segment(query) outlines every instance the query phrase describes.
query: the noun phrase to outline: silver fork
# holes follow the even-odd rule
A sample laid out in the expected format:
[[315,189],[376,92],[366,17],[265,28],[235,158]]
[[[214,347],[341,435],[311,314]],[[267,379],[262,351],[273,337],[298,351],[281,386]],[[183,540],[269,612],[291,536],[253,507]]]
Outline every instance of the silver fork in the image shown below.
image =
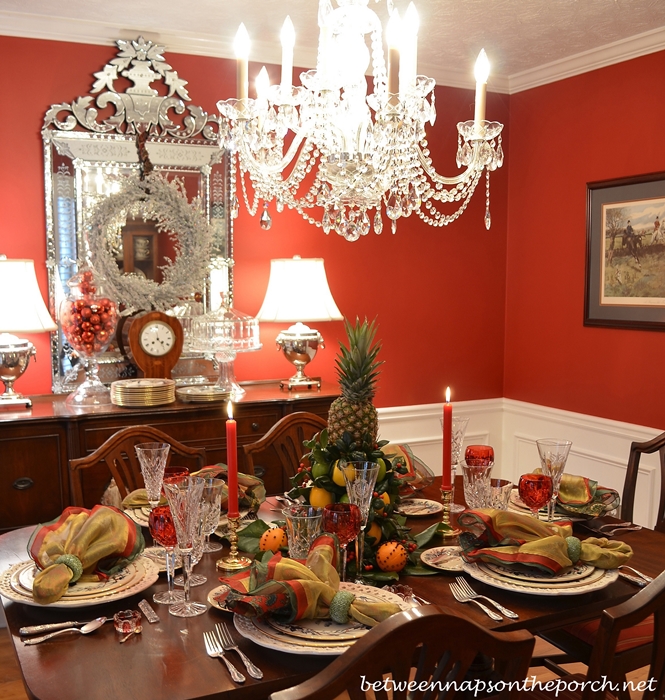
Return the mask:
[[243,662],[247,671],[251,677],[258,680],[263,678],[263,672],[257,667],[251,661],[237,645],[234,641],[225,623],[218,623],[216,626],[217,635],[224,651],[236,651]]
[[649,583],[653,581],[653,578],[641,572],[630,566],[626,565],[622,565],[618,567],[621,570],[626,569],[632,572],[642,579],[646,582]]
[[513,611],[504,607],[496,601],[486,596],[478,594],[471,587],[465,579],[461,577],[456,577],[456,582],[459,586],[461,591],[467,596],[472,599],[482,599],[494,606],[502,614],[509,618],[518,619],[519,615]]
[[226,658],[223,648],[222,648],[212,632],[204,632],[204,641],[207,653],[210,657],[222,659],[226,665],[229,672],[233,680],[237,683],[244,683],[246,680],[245,676],[239,672],[235,666]]
[[502,616],[489,609],[489,608],[479,601],[465,595],[455,582],[451,582],[449,585],[452,593],[456,600],[461,603],[468,603],[473,602],[485,612],[492,620],[499,621],[503,620]]

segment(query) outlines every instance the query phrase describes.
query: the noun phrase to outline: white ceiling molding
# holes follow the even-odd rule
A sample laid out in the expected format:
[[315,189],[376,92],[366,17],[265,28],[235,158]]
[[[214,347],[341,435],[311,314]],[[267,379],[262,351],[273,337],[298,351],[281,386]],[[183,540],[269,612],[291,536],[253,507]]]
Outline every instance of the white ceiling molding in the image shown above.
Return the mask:
[[[231,47],[213,35],[203,36],[199,34],[158,29],[147,31],[143,28],[96,21],[70,19],[0,10],[0,35],[113,46],[118,38],[133,39],[140,35],[166,46],[168,52],[217,57],[232,58]],[[493,92],[512,94],[665,49],[665,28],[660,28],[509,76],[492,75],[488,89]],[[474,89],[472,72],[448,70],[440,66],[430,65],[423,61],[419,66],[421,72],[434,78],[438,85],[467,89]],[[253,43],[252,62],[278,64],[280,60],[279,45],[258,41]],[[304,49],[296,57],[296,64],[305,67],[313,67],[316,59],[315,51]]]

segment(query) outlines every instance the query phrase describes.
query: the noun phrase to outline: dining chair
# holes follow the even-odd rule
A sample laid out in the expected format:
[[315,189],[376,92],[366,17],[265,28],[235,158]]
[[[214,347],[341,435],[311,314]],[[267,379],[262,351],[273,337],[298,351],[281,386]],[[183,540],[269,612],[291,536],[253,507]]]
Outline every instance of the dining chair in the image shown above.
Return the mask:
[[[633,660],[639,664],[635,668],[650,666],[647,676],[648,682],[641,700],[649,700],[665,697],[665,571],[627,601],[604,611],[594,634],[591,652],[587,660],[588,670],[586,676],[577,674],[571,675],[557,664],[550,664],[546,667],[556,672],[566,681],[566,686],[557,696],[559,700],[595,700],[606,697],[605,692],[600,689],[605,679],[622,686],[613,690],[614,696],[630,698],[629,688],[625,687],[625,662],[621,657],[631,653],[631,647],[621,638],[624,632],[637,629],[647,620],[651,620],[652,635],[648,655],[641,653],[645,646],[638,646],[642,660]],[[548,693],[537,689],[529,692],[529,698],[536,700],[555,697],[554,692]],[[578,689],[580,681],[588,681],[582,690]]]
[[635,495],[641,454],[652,454],[659,451],[660,465],[660,497],[656,523],[654,529],[661,532],[665,532],[665,432],[648,441],[642,442],[632,442],[630,449],[629,457],[621,502],[621,520],[633,521]]
[[[488,630],[443,608],[429,605],[408,610],[394,615],[370,630],[351,647],[315,676],[298,685],[272,694],[268,700],[332,700],[346,691],[351,700],[359,700],[371,697],[381,700],[385,698],[417,700],[421,698],[453,698],[465,678],[471,679],[478,653],[494,659],[494,668],[487,668],[492,679],[476,677],[477,681],[486,680],[519,681],[525,679],[535,638],[526,630],[502,633]],[[520,691],[514,686],[502,696],[517,699]]]
[[307,412],[294,412],[282,418],[258,441],[243,446],[245,456],[247,473],[254,474],[256,457],[262,453],[266,456],[270,453],[276,456],[282,467],[286,484],[289,478],[295,475],[305,451],[303,442],[310,439],[316,434],[327,427],[327,420],[315,414]]
[[[659,452],[661,472],[660,499],[655,531],[665,532],[665,432],[651,440],[643,442],[632,442],[630,449],[621,503],[621,518],[632,523],[634,512],[634,502],[641,455]],[[590,621],[540,633],[540,636],[563,652],[564,656],[553,661],[546,657],[542,662],[547,666],[576,661],[589,663],[594,643],[601,621],[597,618]],[[654,633],[652,617],[648,616],[638,624],[621,630],[616,646],[614,664],[616,674],[626,674],[649,664],[653,648],[652,640]],[[620,697],[629,700],[629,695],[620,693]]]
[[196,471],[206,466],[206,453],[205,448],[188,447],[155,427],[144,425],[138,425],[124,428],[116,432],[92,453],[84,457],[69,460],[70,483],[73,506],[91,507],[100,501],[102,495],[108,484],[110,475],[118,489],[121,499],[133,491],[144,486],[139,462],[134,449],[137,444],[145,442],[161,442],[170,444],[168,465],[173,454],[185,461],[184,466],[195,466]]

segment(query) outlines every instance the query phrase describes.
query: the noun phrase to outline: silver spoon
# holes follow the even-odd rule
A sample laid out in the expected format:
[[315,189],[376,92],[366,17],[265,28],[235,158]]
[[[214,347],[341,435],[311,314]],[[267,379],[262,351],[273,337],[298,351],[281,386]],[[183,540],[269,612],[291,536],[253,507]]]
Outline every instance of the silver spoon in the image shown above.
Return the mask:
[[33,645],[43,642],[66,632],[76,632],[86,635],[98,629],[105,623],[107,618],[103,617],[99,617],[84,625],[80,628],[74,627],[64,629],[39,637],[23,640],[24,645]]

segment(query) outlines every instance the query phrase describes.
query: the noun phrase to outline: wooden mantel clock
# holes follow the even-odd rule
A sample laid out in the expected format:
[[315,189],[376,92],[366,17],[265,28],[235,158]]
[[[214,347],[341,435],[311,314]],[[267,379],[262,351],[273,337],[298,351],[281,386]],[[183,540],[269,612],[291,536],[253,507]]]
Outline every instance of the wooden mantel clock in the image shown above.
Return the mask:
[[171,371],[176,364],[182,351],[184,336],[182,326],[177,318],[159,311],[153,311],[130,318],[131,323],[128,333],[129,348],[134,362],[142,371],[145,377],[154,378],[171,378]]

